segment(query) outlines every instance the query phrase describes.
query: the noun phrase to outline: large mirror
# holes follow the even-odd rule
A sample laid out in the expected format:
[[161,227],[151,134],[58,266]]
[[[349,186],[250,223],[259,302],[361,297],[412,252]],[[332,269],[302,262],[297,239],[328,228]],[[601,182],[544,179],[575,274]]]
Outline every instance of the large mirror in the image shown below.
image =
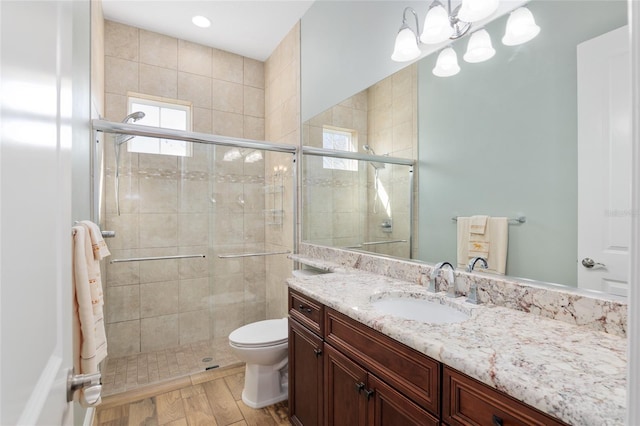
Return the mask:
[[[432,54],[365,89],[356,86],[352,92],[345,92],[341,100],[368,93],[371,97],[379,87],[393,87],[393,82],[413,75],[416,98],[402,97],[408,108],[415,108],[417,136],[406,156],[416,158],[416,223],[413,253],[406,257],[429,262],[447,260],[455,262],[457,258],[455,217],[477,215],[526,217],[526,223],[512,222],[509,228],[506,275],[573,286],[578,286],[580,266],[576,260],[591,256],[600,264],[599,255],[579,252],[578,211],[584,211],[583,201],[578,202],[578,108],[579,102],[578,73],[584,81],[585,70],[579,71],[577,45],[627,25],[627,5],[625,1],[534,1],[527,3],[542,31],[539,36],[527,44],[507,48],[500,43],[508,16],[503,15],[484,27],[492,38],[496,54],[490,61],[476,64],[465,63],[462,59],[469,36],[452,43],[460,62],[461,72],[453,77],[441,78],[432,74],[437,55]],[[620,206],[593,201],[592,209],[608,212],[608,227],[615,228],[609,235],[617,235],[614,247],[624,246],[626,216]],[[303,18],[303,98],[303,110],[314,110],[305,104],[315,100],[304,93],[305,65],[305,37],[310,37]],[[392,47],[392,43],[381,47],[381,69],[391,69],[387,57]],[[305,121],[305,125],[318,125],[329,108]],[[312,235],[303,227],[303,241],[318,243],[318,230]],[[388,137],[383,153],[397,152],[395,139]],[[379,126],[372,114],[368,114],[368,129]],[[411,132],[406,131],[401,143],[408,146]],[[391,95],[390,102],[401,102]],[[392,115],[381,120],[394,120]],[[593,68],[587,63],[587,73]]]

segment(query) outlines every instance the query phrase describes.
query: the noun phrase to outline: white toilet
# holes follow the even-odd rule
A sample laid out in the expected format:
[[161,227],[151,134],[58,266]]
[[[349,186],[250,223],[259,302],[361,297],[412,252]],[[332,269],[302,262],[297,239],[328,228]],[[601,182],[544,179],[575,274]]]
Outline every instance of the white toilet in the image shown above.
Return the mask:
[[233,331],[229,336],[229,344],[236,356],[246,363],[245,381],[242,396],[243,401],[248,407],[259,408],[285,400],[288,396],[288,322],[287,318],[261,321],[243,326]]

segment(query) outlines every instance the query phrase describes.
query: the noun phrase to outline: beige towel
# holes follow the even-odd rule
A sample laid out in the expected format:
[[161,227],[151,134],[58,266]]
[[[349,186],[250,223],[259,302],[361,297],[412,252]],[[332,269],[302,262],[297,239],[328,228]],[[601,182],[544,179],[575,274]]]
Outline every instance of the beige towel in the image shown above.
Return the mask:
[[83,222],[73,228],[73,277],[74,299],[74,367],[77,374],[89,374],[98,372],[98,364],[107,356],[107,346],[103,313],[103,296],[99,260],[105,255],[110,255],[98,228],[95,224]]
[[488,217],[484,234],[476,234],[470,232],[471,218],[467,217],[458,217],[457,222],[457,266],[461,268],[466,268],[469,260],[477,256],[483,257],[487,260],[489,267],[487,271],[499,274],[505,274],[508,243],[508,218],[502,217]]
[[485,234],[486,230],[486,227],[489,216],[483,215],[475,215],[470,218],[469,232],[473,234]]

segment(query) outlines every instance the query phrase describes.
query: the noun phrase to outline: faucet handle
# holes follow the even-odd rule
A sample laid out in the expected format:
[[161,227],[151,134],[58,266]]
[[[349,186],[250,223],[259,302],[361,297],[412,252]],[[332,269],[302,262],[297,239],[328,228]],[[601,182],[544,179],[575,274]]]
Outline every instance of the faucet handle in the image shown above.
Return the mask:
[[467,297],[466,302],[474,304],[478,304],[477,289],[477,284],[473,281],[470,285],[469,291]]

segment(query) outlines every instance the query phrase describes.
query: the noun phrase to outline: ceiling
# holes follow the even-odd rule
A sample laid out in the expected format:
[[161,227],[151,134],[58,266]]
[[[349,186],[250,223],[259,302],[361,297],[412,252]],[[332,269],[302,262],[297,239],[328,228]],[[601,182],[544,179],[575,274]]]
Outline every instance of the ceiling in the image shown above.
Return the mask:
[[[284,1],[262,0],[102,0],[105,19],[114,21],[230,52],[264,62],[312,4],[314,0],[292,0]],[[212,23],[208,29],[196,27],[190,20],[196,15],[206,16]]]

